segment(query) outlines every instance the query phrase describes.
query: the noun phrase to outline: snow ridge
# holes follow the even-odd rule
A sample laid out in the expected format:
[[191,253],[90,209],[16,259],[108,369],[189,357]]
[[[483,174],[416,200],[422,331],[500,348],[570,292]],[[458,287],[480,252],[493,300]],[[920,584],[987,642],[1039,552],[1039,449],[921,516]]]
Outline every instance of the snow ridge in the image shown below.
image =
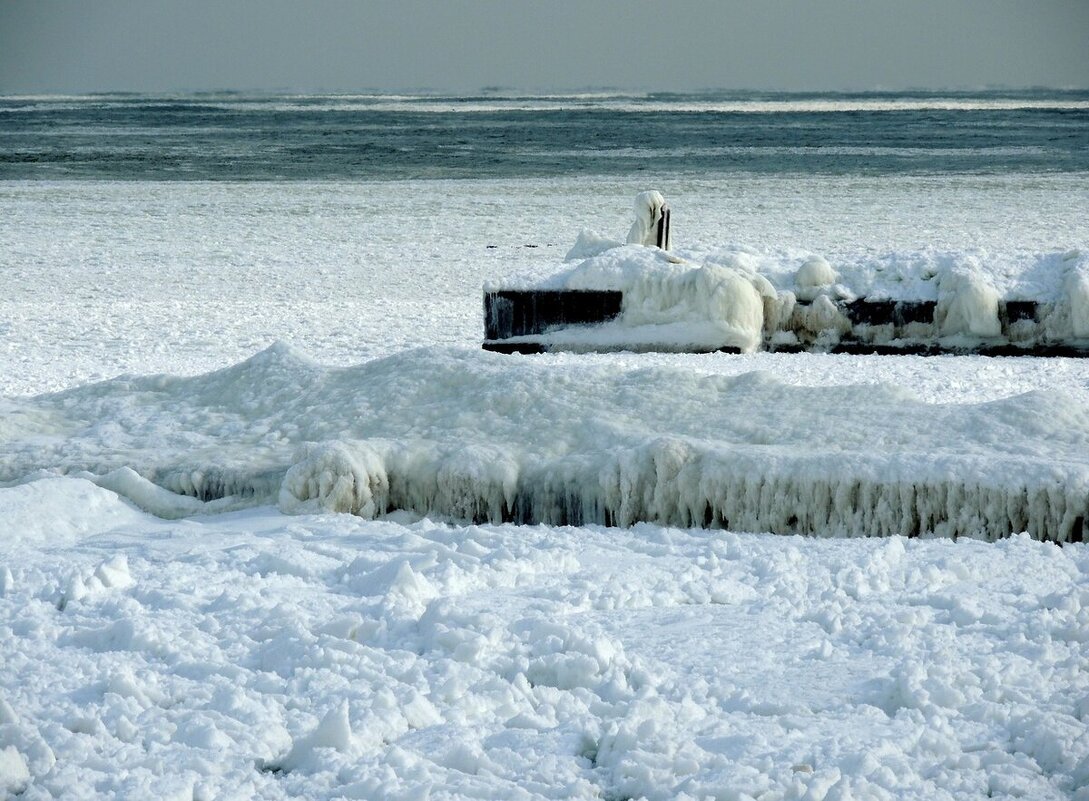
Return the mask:
[[664,367],[634,368],[609,362],[557,365],[547,360],[513,360],[479,351],[433,350],[410,352],[344,369],[325,368],[285,345],[277,345],[236,366],[195,378],[125,378],[13,403],[11,430],[0,448],[0,481],[16,483],[45,474],[77,474],[127,497],[143,509],[168,519],[274,502],[287,512],[339,511],[372,518],[396,509],[473,521],[631,526],[638,521],[791,533],[973,537],[992,539],[1023,531],[1043,540],[1080,540],[1089,501],[1089,405],[1086,391],[1038,391],[981,404],[933,404],[889,385],[822,387],[791,386],[768,372],[720,376]]

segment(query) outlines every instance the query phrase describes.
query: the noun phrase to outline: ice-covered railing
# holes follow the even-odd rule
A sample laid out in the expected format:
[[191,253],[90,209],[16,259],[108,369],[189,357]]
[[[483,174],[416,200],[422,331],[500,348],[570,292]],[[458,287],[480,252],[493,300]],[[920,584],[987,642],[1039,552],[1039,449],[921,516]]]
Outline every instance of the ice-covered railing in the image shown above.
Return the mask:
[[[516,277],[485,287],[485,348],[495,350],[636,350],[693,351],[814,350],[840,352],[917,353],[972,352],[994,355],[1089,355],[1089,249],[1045,253],[921,252],[841,257],[834,265],[821,256],[791,251],[768,255],[741,248],[690,248],[672,252],[635,245],[623,245],[583,231],[567,259],[575,264],[547,278]],[[537,299],[546,295],[549,303],[538,306]]]
[[399,509],[466,520],[621,525],[647,520],[664,524],[825,535],[905,535],[997,538],[1025,530],[1040,539],[1081,540],[1089,502],[1089,392],[1037,391],[980,404],[934,404],[889,385],[818,387],[790,386],[767,372],[721,377],[678,368],[513,360],[486,352],[433,349],[410,352],[349,368],[325,368],[281,344],[229,369],[191,378],[124,378],[30,399],[4,401],[0,481],[11,483],[46,473],[83,474],[161,516],[180,516],[272,502],[289,512],[339,511],[371,517]]

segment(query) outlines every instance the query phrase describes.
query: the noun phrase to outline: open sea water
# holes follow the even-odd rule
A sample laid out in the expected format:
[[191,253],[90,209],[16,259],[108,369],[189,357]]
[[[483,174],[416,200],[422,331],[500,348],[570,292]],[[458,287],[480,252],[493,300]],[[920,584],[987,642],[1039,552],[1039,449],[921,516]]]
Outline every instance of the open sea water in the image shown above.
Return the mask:
[[0,179],[241,180],[504,178],[580,175],[697,174],[840,174],[1066,172],[1089,172],[1089,90],[1021,91],[818,94],[731,93],[532,96],[489,94],[468,97],[367,95],[282,96],[223,93],[175,96],[113,94],[75,97],[0,97]]

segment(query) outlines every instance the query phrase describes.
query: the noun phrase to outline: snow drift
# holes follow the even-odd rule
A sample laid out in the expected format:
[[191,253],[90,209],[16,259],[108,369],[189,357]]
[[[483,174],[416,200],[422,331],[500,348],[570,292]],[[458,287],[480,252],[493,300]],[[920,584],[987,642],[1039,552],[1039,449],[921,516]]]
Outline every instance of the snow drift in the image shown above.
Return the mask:
[[[629,369],[607,364],[556,365],[459,350],[414,351],[349,368],[323,368],[287,346],[277,345],[232,368],[192,378],[124,378],[19,402],[0,452],[0,480],[13,483],[43,471],[81,475],[119,492],[157,515],[171,517],[272,502],[289,512],[327,510],[374,517],[396,509],[477,521],[629,526],[638,521],[808,534],[1001,537],[1024,530],[1041,539],[1080,540],[1089,501],[1089,393],[1035,392],[981,404],[932,404],[891,386],[798,387],[759,371],[729,378],[667,368]],[[54,429],[43,433],[41,420],[51,420]]]

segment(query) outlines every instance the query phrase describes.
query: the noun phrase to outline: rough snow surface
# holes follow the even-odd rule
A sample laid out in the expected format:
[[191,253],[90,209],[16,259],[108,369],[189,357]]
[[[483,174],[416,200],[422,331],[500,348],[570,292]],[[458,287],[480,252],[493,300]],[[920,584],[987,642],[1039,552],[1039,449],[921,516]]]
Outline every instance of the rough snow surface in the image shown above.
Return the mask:
[[[14,525],[0,547],[0,793],[31,799],[151,798],[364,799],[476,798],[843,799],[1084,798],[1088,775],[1089,556],[1084,547],[1062,548],[1017,537],[994,544],[900,539],[826,540],[639,526],[629,529],[441,525],[428,520],[366,521],[349,515],[284,517],[270,508],[177,522],[114,514],[118,497],[71,478],[32,483],[41,515],[81,519],[79,548],[45,549]],[[26,488],[0,489],[0,506],[29,506]]]

